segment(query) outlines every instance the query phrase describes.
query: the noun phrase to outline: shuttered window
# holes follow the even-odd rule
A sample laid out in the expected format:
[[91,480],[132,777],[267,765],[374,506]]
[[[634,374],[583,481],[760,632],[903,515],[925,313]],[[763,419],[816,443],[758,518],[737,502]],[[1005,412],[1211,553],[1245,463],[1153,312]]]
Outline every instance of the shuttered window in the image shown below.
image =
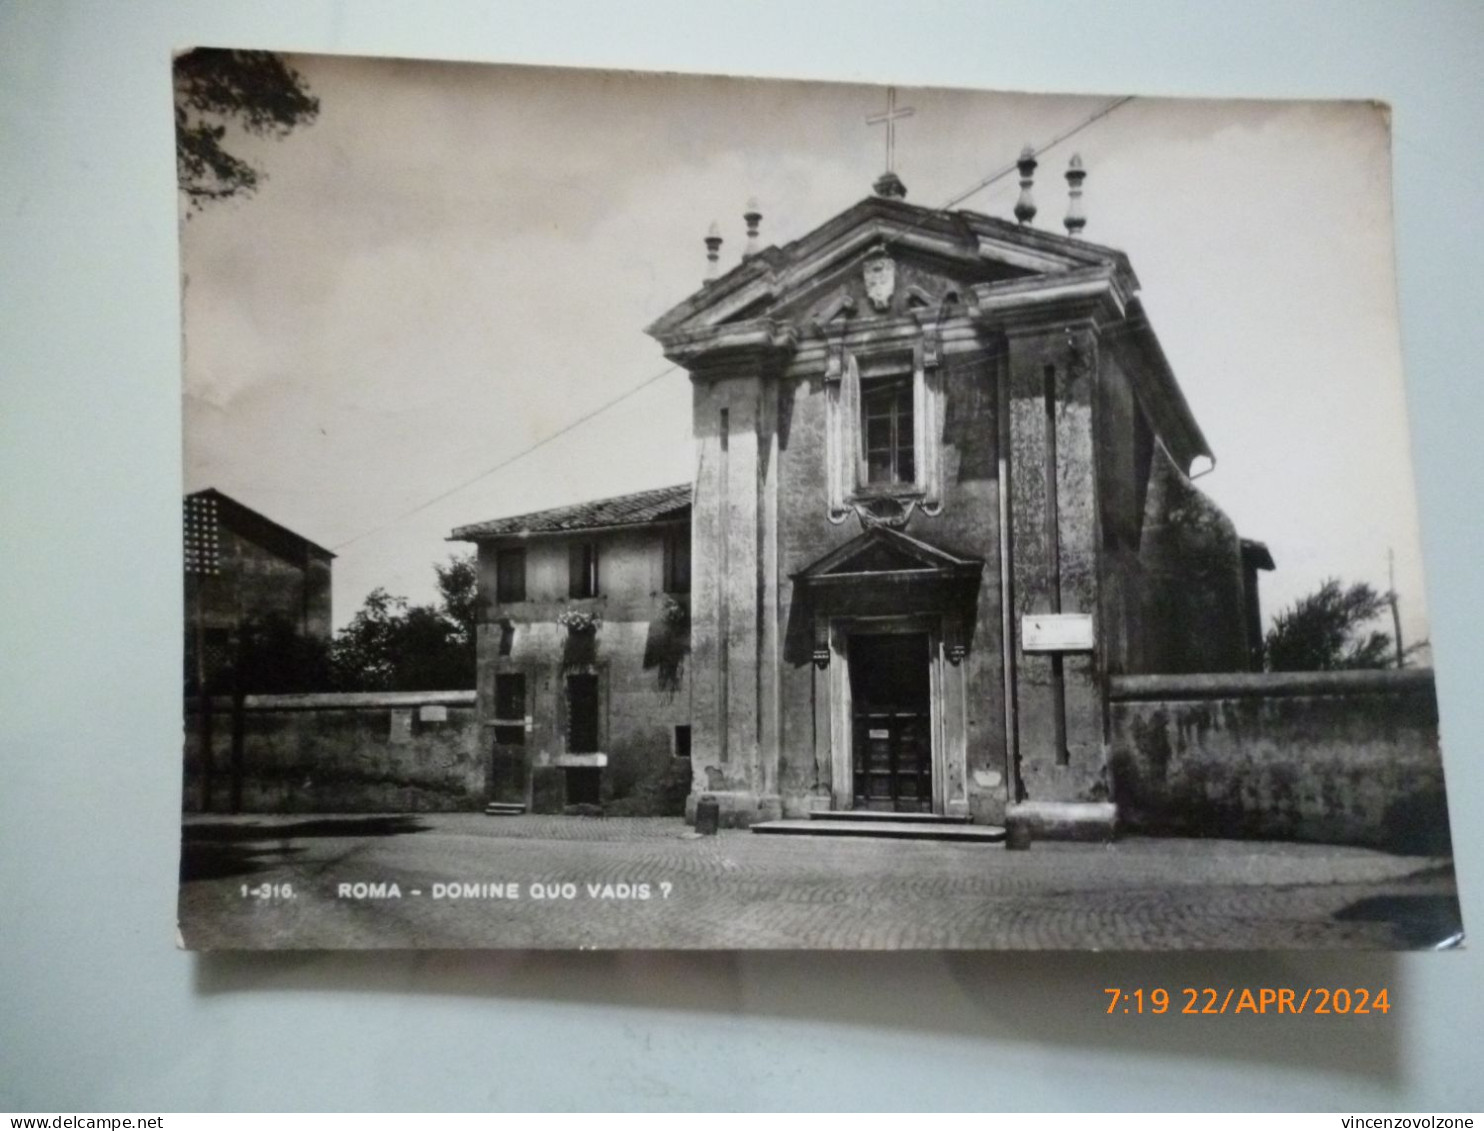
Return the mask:
[[577,673],[567,676],[568,723],[567,730],[567,752],[572,753],[593,753],[599,751],[599,683],[597,674]]
[[523,548],[513,547],[499,549],[496,554],[496,599],[499,604],[519,602],[526,600],[526,554]]
[[691,552],[689,527],[669,529],[666,533],[664,548],[664,592],[674,594],[685,594],[691,591]]
[[572,543],[569,547],[569,598],[587,598],[596,597],[599,592],[598,576],[599,560],[597,542],[584,541]]

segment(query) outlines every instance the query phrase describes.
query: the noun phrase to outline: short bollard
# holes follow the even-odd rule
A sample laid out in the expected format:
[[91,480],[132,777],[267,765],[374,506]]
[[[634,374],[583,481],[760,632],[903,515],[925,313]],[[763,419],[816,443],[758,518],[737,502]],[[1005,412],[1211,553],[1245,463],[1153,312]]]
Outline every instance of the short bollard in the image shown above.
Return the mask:
[[1032,839],[1030,824],[1022,819],[1012,819],[1007,821],[1005,846],[1006,850],[1026,850],[1031,847]]
[[714,835],[718,832],[719,820],[719,804],[716,798],[710,795],[703,795],[697,802],[695,814],[695,832],[700,835]]

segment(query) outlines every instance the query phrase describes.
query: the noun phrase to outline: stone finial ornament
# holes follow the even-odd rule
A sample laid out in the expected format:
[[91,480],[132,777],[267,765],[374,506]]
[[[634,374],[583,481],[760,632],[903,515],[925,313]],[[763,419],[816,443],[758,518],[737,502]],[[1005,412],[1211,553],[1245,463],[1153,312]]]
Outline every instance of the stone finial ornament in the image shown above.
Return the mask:
[[906,186],[895,172],[887,171],[877,178],[873,185],[874,192],[879,196],[891,199],[903,199],[907,194]]
[[762,217],[756,198],[747,200],[743,217],[746,227],[747,241],[742,256],[744,260],[756,254],[760,250],[759,237],[759,223]]
[[1069,196],[1068,209],[1064,222],[1068,235],[1074,238],[1078,237],[1087,222],[1082,203],[1082,187],[1086,174],[1079,154],[1074,154],[1070,160],[1065,176],[1069,186]]
[[1032,146],[1026,143],[1021,152],[1016,165],[1020,174],[1020,195],[1014,208],[1014,214],[1018,224],[1027,225],[1033,221],[1037,211],[1032,195],[1033,176],[1038,164]]
[[704,241],[707,251],[707,259],[708,263],[706,277],[708,281],[718,277],[719,252],[723,242],[718,223],[713,221],[709,228]]

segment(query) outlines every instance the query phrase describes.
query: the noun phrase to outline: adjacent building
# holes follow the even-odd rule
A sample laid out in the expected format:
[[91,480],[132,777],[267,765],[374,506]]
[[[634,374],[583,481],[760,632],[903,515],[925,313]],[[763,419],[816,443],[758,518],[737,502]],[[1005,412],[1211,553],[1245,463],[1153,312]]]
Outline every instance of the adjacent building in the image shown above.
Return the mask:
[[686,484],[460,527],[451,537],[477,543],[484,618],[479,628],[478,703],[489,760],[489,792],[492,803],[548,811],[599,804],[609,813],[680,813],[691,790],[691,706],[686,664],[691,645],[690,617],[692,485]]
[[269,626],[305,638],[328,643],[332,630],[332,573],[333,553],[213,488],[184,496],[185,676],[188,690],[215,683],[231,668],[234,649],[244,625]]

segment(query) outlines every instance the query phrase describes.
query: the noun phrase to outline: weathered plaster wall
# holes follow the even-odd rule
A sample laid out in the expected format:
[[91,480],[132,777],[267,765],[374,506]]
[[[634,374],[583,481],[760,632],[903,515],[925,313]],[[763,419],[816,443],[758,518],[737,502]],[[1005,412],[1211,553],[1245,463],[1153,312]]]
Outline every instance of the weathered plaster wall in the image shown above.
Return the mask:
[[[999,560],[999,421],[996,392],[1006,366],[1003,342],[981,344],[963,353],[947,353],[943,360],[942,511],[936,516],[915,512],[905,532],[955,554],[984,560],[976,601],[968,617],[963,674],[963,702],[944,704],[945,728],[951,736],[956,730],[963,735],[964,769],[971,817],[980,822],[1001,823],[1008,794],[1004,710],[1001,586]],[[947,782],[951,796],[959,783]],[[954,714],[962,716],[956,728]]]
[[1149,596],[1142,550],[1149,486],[1156,454],[1156,438],[1129,380],[1111,348],[1101,351],[1097,409],[1097,436],[1099,507],[1101,531],[1100,644],[1106,671],[1112,675],[1149,671],[1150,635],[1163,630],[1148,623],[1143,611]]
[[[240,715],[240,802],[244,812],[402,812],[473,810],[484,805],[485,770],[478,743],[479,726],[472,692],[428,693],[423,692],[248,696]],[[210,767],[204,756],[201,700],[186,700],[184,808],[188,811],[227,811],[233,791],[234,719],[230,697],[216,697],[211,704]]]
[[744,358],[722,372],[711,372],[694,381],[693,426],[699,458],[692,527],[692,685],[694,789],[688,807],[703,793],[717,797],[724,823],[743,825],[778,815],[779,703],[777,617],[765,617],[779,582],[776,567],[776,386],[762,372],[760,360]]
[[[1063,613],[1094,613],[1098,604],[1098,519],[1095,493],[1093,400],[1096,342],[1089,329],[1055,330],[1017,333],[1010,338],[1011,473],[1020,774],[1029,801],[1102,800],[1106,794],[1103,753],[1103,718],[1100,680],[1095,653],[1068,653],[1061,658],[1066,747],[1056,750],[1055,658],[1022,650],[1021,617],[1058,608]],[[1048,388],[1051,392],[1056,448],[1057,539],[1053,548],[1047,522]]]
[[1449,839],[1433,678],[1428,671],[1122,677],[1112,680],[1110,765],[1121,824],[1139,832],[1323,841],[1431,851],[1445,850]]
[[780,432],[778,475],[780,566],[779,603],[775,613],[784,628],[782,679],[782,759],[780,785],[783,812],[790,816],[803,815],[813,808],[829,808],[832,782],[828,671],[817,671],[811,662],[814,639],[813,621],[791,576],[860,533],[856,520],[836,526],[828,521],[826,445],[827,414],[822,373],[792,375],[778,384]]
[[[945,704],[950,740],[962,743],[971,811],[979,820],[997,819],[1004,809],[1005,773],[998,553],[998,502],[995,385],[1002,354],[977,347],[943,357],[944,410],[939,423],[943,462],[942,509],[936,516],[915,509],[903,532],[960,556],[986,560],[976,605],[971,611],[963,674],[965,691],[961,702]],[[777,598],[772,610],[783,640],[777,681],[781,698],[779,788],[783,813],[798,815],[829,806],[831,789],[830,672],[817,670],[810,661],[814,641],[812,618],[791,577],[863,532],[854,514],[838,525],[829,521],[826,485],[826,399],[820,372],[794,371],[777,383]],[[951,796],[961,795],[964,783],[956,779],[945,782]]]
[[[483,727],[480,741],[490,799],[524,804],[540,812],[560,811],[569,804],[566,769],[596,766],[594,755],[568,751],[567,674],[588,672],[598,677],[601,800],[606,813],[617,815],[678,814],[689,785],[690,764],[675,757],[675,726],[691,724],[689,627],[666,613],[673,606],[689,607],[690,596],[664,594],[664,527],[531,538],[515,542],[487,543],[480,547],[481,587],[488,604],[478,631],[478,702]],[[520,743],[495,742],[510,733],[496,731],[496,678],[501,673],[524,674],[526,698],[523,715],[530,720]],[[524,546],[527,566],[526,602],[495,604],[495,558],[502,544]],[[568,599],[568,550],[574,539],[598,542],[599,596]],[[567,610],[587,611],[602,619],[597,631],[573,633],[556,621]]]

